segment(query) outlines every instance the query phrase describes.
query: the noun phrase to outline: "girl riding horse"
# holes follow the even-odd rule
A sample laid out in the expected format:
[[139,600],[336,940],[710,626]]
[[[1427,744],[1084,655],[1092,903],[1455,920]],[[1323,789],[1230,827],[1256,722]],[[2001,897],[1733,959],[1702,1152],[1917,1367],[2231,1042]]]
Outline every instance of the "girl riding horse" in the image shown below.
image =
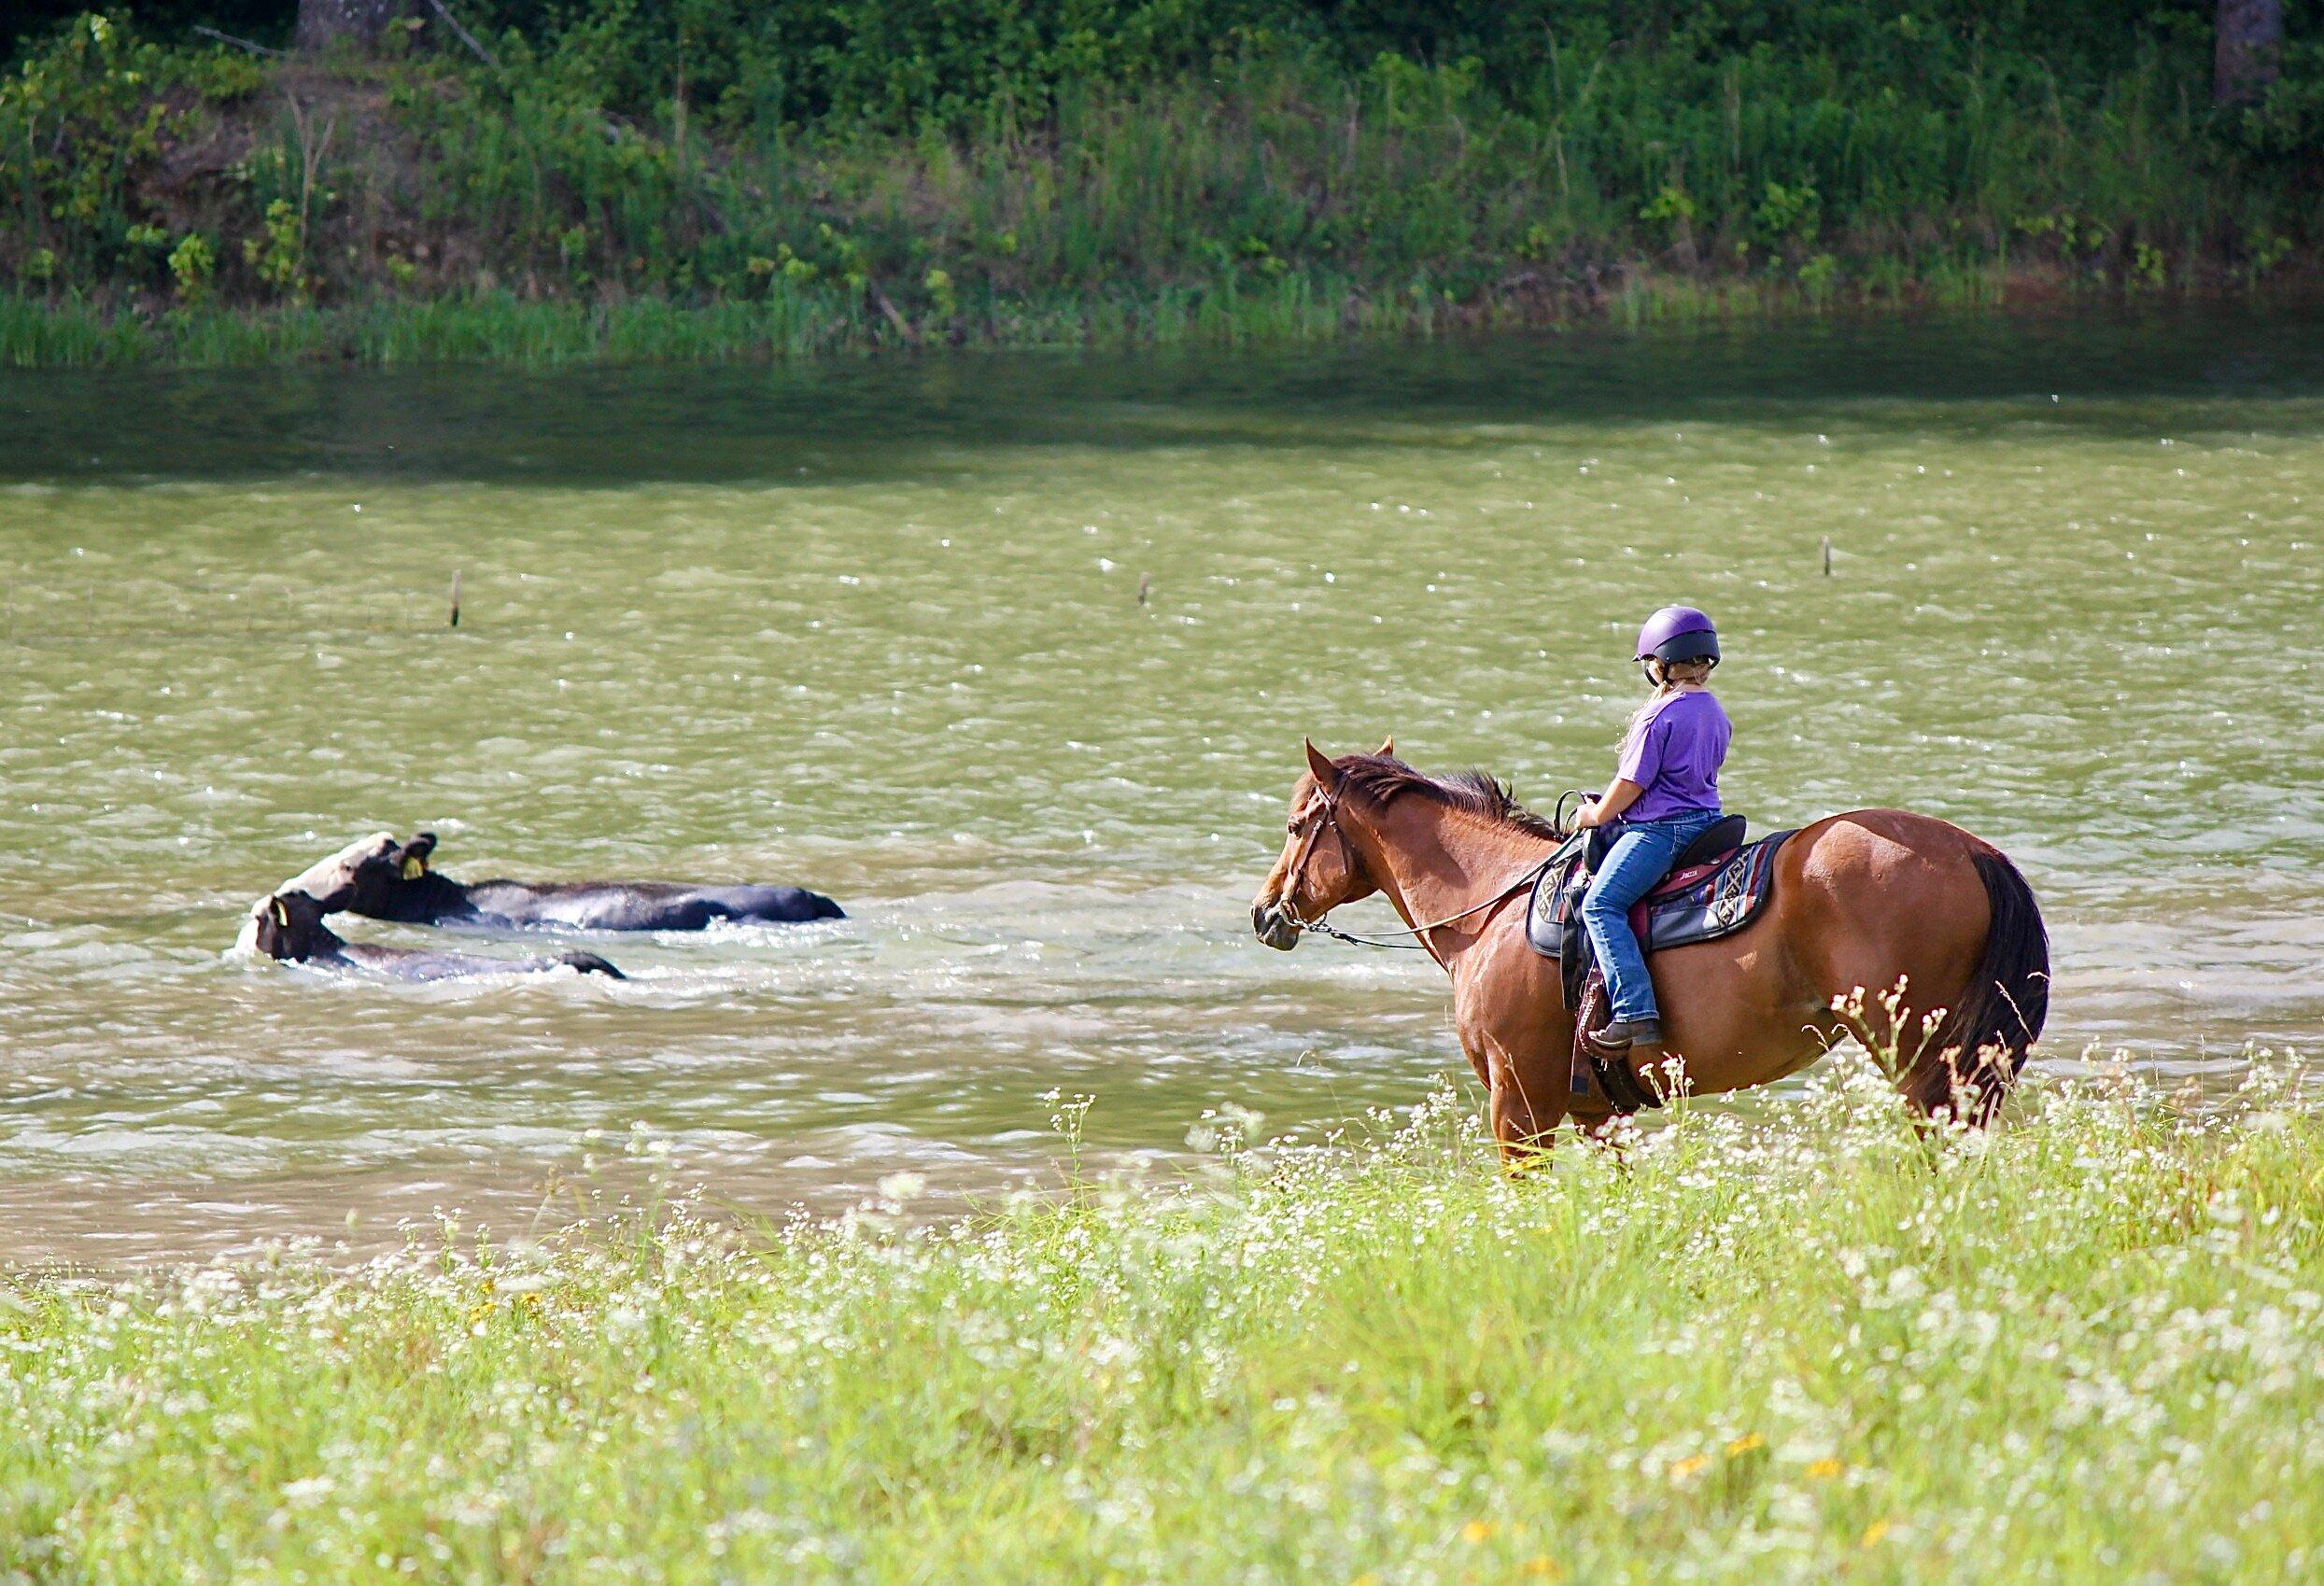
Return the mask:
[[[2050,988],[2047,932],[2032,888],[1998,848],[1943,820],[1894,808],[1856,809],[1806,824],[1773,852],[1765,905],[1729,934],[1658,950],[1654,966],[1669,1006],[1661,1009],[1623,914],[1718,808],[1716,777],[1729,738],[1724,713],[1700,684],[1717,657],[1716,635],[1703,613],[1677,608],[1652,620],[1639,642],[1657,692],[1632,725],[1616,785],[1591,807],[1591,824],[1625,818],[1588,927],[1614,980],[1614,1010],[1632,1040],[1664,1036],[1668,1060],[1636,1044],[1622,1055],[1635,1089],[1647,1067],[1700,1095],[1765,1084],[1806,1067],[1845,1034],[1894,1062],[1897,1086],[1916,1112],[1990,1123],[2044,1027]],[[1380,892],[1450,979],[1455,1032],[1490,1098],[1492,1129],[1511,1156],[1543,1148],[1563,1117],[1598,1130],[1621,1109],[1575,1071],[1575,1010],[1567,1006],[1558,962],[1535,950],[1527,929],[1530,891],[1569,835],[1515,804],[1504,786],[1479,773],[1433,779],[1393,757],[1392,743],[1373,755],[1326,756],[1312,744],[1291,795],[1279,854],[1251,903],[1252,930],[1265,946],[1288,951],[1339,906]]]
[[1732,736],[1728,717],[1705,684],[1721,655],[1715,628],[1705,612],[1674,605],[1656,611],[1641,630],[1635,653],[1655,692],[1630,720],[1613,784],[1579,812],[1579,828],[1610,827],[1616,833],[1596,872],[1583,907],[1584,924],[1604,975],[1613,1019],[1592,1038],[1608,1050],[1661,1046],[1662,1034],[1653,982],[1628,916],[1631,906],[1668,875],[1676,857],[1722,814],[1717,779]]

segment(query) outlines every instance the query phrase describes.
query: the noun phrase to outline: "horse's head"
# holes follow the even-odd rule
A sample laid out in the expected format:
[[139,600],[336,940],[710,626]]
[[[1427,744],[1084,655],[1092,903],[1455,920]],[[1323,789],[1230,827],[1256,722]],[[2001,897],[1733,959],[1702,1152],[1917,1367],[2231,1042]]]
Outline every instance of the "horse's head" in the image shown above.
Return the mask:
[[[1339,817],[1341,773],[1333,762],[1309,742],[1305,746],[1308,767],[1295,785],[1289,807],[1284,849],[1254,898],[1252,919],[1255,933],[1263,944],[1287,952],[1297,946],[1303,922],[1317,920],[1333,908],[1373,893],[1378,888],[1346,837]],[[1383,746],[1382,754],[1393,753],[1393,737]]]
[[299,961],[326,953],[341,942],[322,922],[327,911],[323,904],[303,891],[283,891],[259,900],[250,910],[250,943],[257,952],[275,960]]

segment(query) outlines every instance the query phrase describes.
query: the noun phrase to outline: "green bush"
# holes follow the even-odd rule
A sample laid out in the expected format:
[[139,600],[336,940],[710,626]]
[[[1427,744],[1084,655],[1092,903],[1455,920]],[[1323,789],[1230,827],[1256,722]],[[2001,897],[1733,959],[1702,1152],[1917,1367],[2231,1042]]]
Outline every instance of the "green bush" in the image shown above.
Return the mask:
[[187,234],[169,254],[167,262],[179,300],[189,306],[197,305],[208,297],[216,267],[216,256],[207,239],[198,232]]
[[212,52],[163,49],[102,14],[80,16],[0,83],[0,190],[21,195],[0,224],[0,264],[14,264],[20,274],[39,279],[28,266],[46,256],[59,274],[79,282],[138,272],[167,218],[143,201],[140,190],[167,147],[190,136],[217,105],[254,92],[263,76],[248,60]]
[[[2023,264],[2112,287],[2246,282],[2295,268],[2317,240],[2311,192],[2324,154],[2324,63],[2300,12],[2282,82],[2250,110],[2208,109],[2208,25],[2198,16],[2030,0],[2002,11],[1952,0],[1909,13],[1838,0],[1527,5],[1294,4],[1288,0],[503,0],[460,6],[499,63],[482,64],[430,21],[391,57],[289,71],[223,46],[162,45],[102,16],[83,16],[25,50],[0,91],[0,272],[21,288],[106,304],[331,304],[467,294],[609,304],[644,296],[704,308],[804,289],[910,336],[1084,323],[1089,336],[1232,324],[1421,328],[1493,319],[1518,290],[1533,313],[1595,302],[1641,270],[1735,277],[1820,305],[1847,289],[1888,298]],[[212,258],[197,282],[160,265],[162,240],[200,234]]]

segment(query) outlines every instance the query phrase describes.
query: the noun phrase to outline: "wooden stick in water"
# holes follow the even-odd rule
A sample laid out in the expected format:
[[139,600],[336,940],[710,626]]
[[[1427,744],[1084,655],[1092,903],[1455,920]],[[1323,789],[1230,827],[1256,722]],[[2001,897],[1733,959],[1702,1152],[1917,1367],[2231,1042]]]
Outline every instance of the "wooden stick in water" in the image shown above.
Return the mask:
[[1141,572],[1138,584],[1136,597],[1138,605],[1142,608],[1148,606],[1152,575],[1148,572]]
[[461,597],[462,569],[456,569],[451,585],[449,626],[456,629],[459,626]]
[[1822,559],[1824,575],[1827,577],[1832,576],[1833,565],[1833,551],[1831,539],[1828,535],[1822,538]]

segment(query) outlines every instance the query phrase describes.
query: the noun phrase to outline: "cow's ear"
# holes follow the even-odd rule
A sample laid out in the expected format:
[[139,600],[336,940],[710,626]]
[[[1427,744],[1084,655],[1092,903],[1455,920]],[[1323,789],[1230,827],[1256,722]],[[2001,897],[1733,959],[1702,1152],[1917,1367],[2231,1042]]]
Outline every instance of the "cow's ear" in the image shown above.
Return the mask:
[[1395,745],[1392,734],[1386,737],[1378,752],[1381,757],[1393,758],[1395,751]]
[[1313,744],[1311,739],[1303,743],[1310,773],[1318,786],[1327,791],[1336,788],[1341,774],[1335,764]]
[[401,877],[406,881],[416,880],[427,874],[430,857],[437,840],[434,834],[426,832],[416,833],[408,844],[404,845],[401,867]]

